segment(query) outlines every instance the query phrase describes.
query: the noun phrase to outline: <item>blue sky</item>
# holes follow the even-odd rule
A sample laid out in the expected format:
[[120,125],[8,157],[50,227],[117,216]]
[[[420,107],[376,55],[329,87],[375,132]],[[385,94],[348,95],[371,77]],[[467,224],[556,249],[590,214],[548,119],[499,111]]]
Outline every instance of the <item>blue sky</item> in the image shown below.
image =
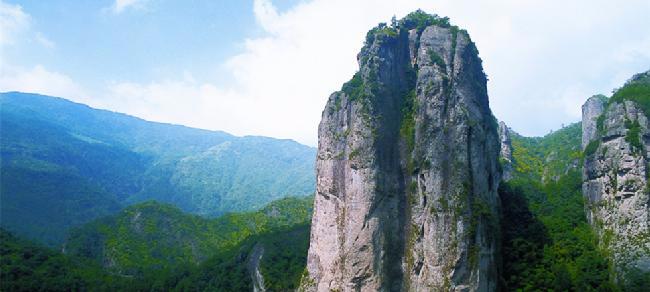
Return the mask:
[[317,145],[317,126],[326,98],[357,70],[355,57],[369,28],[396,15],[400,17],[417,8],[450,17],[453,23],[467,29],[477,45],[490,81],[488,85],[493,113],[524,135],[542,135],[580,118],[580,105],[588,96],[599,93],[608,94],[633,74],[650,69],[650,0],[613,1],[532,1],[498,0],[493,1],[415,0],[328,0],[182,1],[160,0],[50,1],[22,1],[0,0],[0,91],[18,90],[60,96],[97,107],[127,113],[150,120],[183,124],[208,129],[223,130],[239,135],[261,135],[293,139],[309,145]]

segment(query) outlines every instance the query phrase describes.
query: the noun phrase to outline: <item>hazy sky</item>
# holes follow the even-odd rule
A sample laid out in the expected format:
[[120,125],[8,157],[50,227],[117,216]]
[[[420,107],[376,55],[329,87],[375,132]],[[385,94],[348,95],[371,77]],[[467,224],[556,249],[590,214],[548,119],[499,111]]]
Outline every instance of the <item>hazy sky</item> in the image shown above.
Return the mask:
[[633,74],[650,68],[650,0],[609,1],[591,0],[532,1],[510,0],[476,1],[396,0],[319,0],[307,1],[289,0],[223,1],[201,0],[7,1],[0,0],[0,91],[24,91],[60,96],[97,107],[130,114],[149,120],[182,124],[195,127],[225,131],[238,135],[260,135],[293,139],[309,145],[317,145],[317,125],[327,98],[357,71],[356,56],[369,29],[380,22],[388,22],[394,14],[399,18],[417,8],[451,18],[452,23],[467,29],[478,47],[487,76],[491,107],[496,117],[524,135],[541,135],[580,119],[580,106],[587,97],[599,93],[608,94]]

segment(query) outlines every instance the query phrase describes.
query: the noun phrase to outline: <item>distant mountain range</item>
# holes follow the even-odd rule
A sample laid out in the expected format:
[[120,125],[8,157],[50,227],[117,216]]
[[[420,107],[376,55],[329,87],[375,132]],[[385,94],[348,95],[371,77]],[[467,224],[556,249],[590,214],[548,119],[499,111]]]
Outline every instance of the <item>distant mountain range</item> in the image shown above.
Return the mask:
[[171,204],[186,212],[209,217],[219,216],[228,212],[256,210],[274,200],[289,196],[304,196],[313,194],[315,185],[314,170],[315,149],[293,141],[254,136],[237,137],[224,132],[204,130],[169,124],[150,122],[128,115],[96,109],[60,98],[35,94],[11,92],[0,94],[0,143],[1,155],[0,206],[2,227],[17,234],[54,246],[61,244],[70,228],[116,212],[129,205],[150,200]]

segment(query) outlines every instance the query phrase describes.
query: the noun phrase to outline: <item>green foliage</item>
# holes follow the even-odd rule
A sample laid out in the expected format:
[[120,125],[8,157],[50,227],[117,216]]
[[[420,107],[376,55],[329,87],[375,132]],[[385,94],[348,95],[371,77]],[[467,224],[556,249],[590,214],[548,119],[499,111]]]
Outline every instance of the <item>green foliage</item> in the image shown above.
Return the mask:
[[536,290],[577,291],[581,290],[616,291],[616,287],[609,279],[609,263],[604,252],[598,248],[596,235],[586,221],[581,190],[581,178],[579,173],[574,170],[557,180],[542,184],[526,177],[516,178],[500,186],[500,194],[503,205],[502,243],[503,253],[504,279],[506,290]]
[[[541,138],[530,138],[513,135],[513,153],[516,171],[513,179],[500,185],[499,192],[502,204],[503,285],[505,290],[512,291],[516,290],[527,291],[535,290],[550,291],[618,291],[618,287],[610,280],[610,263],[605,252],[598,246],[598,238],[586,220],[584,200],[581,192],[582,183],[580,163],[573,163],[580,160],[581,133],[579,124],[574,124]],[[598,147],[598,142],[594,142],[587,146],[584,155],[591,155]],[[566,167],[572,163],[576,167]]]
[[426,27],[434,25],[447,28],[452,27],[448,17],[440,17],[435,14],[429,14],[419,9],[410,13],[397,22],[394,18],[389,27],[386,23],[381,23],[377,26],[373,28],[367,33],[365,41],[366,46],[373,43],[375,39],[379,40],[394,39],[399,36],[400,32],[406,32],[412,29],[416,29],[418,32],[422,32]]
[[160,287],[163,291],[252,291],[252,281],[248,265],[255,247],[262,247],[264,251],[259,268],[264,278],[265,288],[269,291],[292,291],[297,288],[306,265],[306,257],[309,240],[309,225],[299,225],[285,230],[280,230],[251,237],[231,249],[219,252],[213,257],[196,267],[188,271],[183,271],[165,282]]
[[124,290],[128,287],[138,286],[130,279],[111,275],[105,272],[97,265],[87,259],[70,257],[64,255],[24,240],[19,239],[0,228],[0,290],[5,291],[111,291]]
[[39,239],[42,243],[52,246],[59,244],[65,239],[65,230],[85,223],[99,216],[105,216],[117,212],[121,207],[113,197],[99,186],[66,169],[36,170],[25,167],[4,164],[0,173],[0,186],[2,197],[0,207],[2,224],[15,233],[30,239]]
[[268,234],[263,235],[260,240],[265,248],[265,253],[261,263],[260,268],[265,280],[265,287],[271,291],[293,291],[298,287],[302,274],[305,269],[307,260],[307,254],[309,246],[309,237],[310,225],[304,224],[285,231]]
[[585,147],[584,154],[585,157],[593,155],[597,150],[600,145],[600,139],[596,139],[592,141]]
[[99,263],[112,262],[110,270],[121,274],[142,277],[147,274],[169,269],[180,264],[198,264],[211,256],[217,251],[233,248],[249,237],[254,235],[309,222],[313,197],[305,198],[288,198],[275,201],[258,212],[228,214],[215,219],[207,219],[194,215],[187,214],[170,205],[153,202],[147,202],[132,206],[116,215],[92,222],[79,229],[73,230],[66,244],[69,254],[92,258]]
[[349,154],[348,159],[351,160],[352,160],[360,154],[360,150],[359,149],[356,149],[352,150]]
[[524,137],[515,133],[511,135],[513,150],[514,167],[517,173],[539,180],[556,179],[567,172],[572,165],[578,165],[583,155],[581,148],[581,135],[582,131],[580,123],[575,123],[542,137]]
[[596,122],[597,128],[597,132],[602,135],[603,134],[605,129],[604,128],[604,124],[605,118],[606,118],[604,114],[602,114],[597,118]]
[[626,118],[625,122],[625,126],[627,129],[625,140],[626,141],[631,145],[633,150],[635,151],[639,151],[643,149],[643,145],[641,141],[640,135],[641,127],[638,121],[638,120],[633,121],[633,122]]
[[644,112],[646,116],[650,116],[650,81],[646,80],[640,80],[635,82],[631,82],[627,84],[615,92],[610,99],[609,103],[620,102],[628,100],[636,103]]
[[[269,291],[286,291],[295,289],[305,268],[307,251],[309,243],[309,224],[313,202],[311,198],[286,198],[272,203],[258,212],[231,214],[211,220],[183,213],[173,206],[152,202],[148,202],[128,208],[116,216],[96,221],[77,231],[71,240],[66,245],[66,255],[19,240],[0,229],[0,290],[5,291],[248,291],[252,289],[249,262],[254,246],[261,246],[264,251],[259,267]],[[112,266],[100,267],[108,263]]]
[[[650,71],[642,73],[637,74],[622,87],[615,91],[614,92],[611,98],[607,99],[608,98],[600,94],[599,96],[605,103],[605,110],[613,103],[621,103],[625,101],[632,101],[644,112],[645,116],[650,116]],[[597,117],[597,126],[598,132],[602,135],[605,130],[604,125],[605,116],[604,114]],[[626,122],[626,127],[634,129],[633,125]],[[636,141],[635,137],[630,137],[630,141]],[[637,135],[633,131],[632,136]],[[629,142],[633,144],[637,142]]]
[[637,292],[642,292],[647,290],[650,284],[650,272],[644,272],[636,268],[633,268],[626,272],[626,277],[624,285],[624,291]]
[[360,72],[354,74],[353,78],[349,81],[343,84],[341,91],[347,94],[350,100],[354,101],[358,100],[362,98],[366,95],[366,91],[363,79]]
[[444,27],[451,27],[450,22],[448,17],[440,17],[435,14],[429,14],[419,9],[415,11],[410,13],[403,18],[398,22],[398,26],[406,30],[416,29],[420,31],[429,26],[434,25]]
[[415,146],[415,119],[417,108],[415,93],[415,90],[411,90],[406,95],[403,101],[402,110],[401,109],[402,118],[401,116],[400,134],[406,143],[407,148],[409,153],[412,152]]
[[430,58],[431,63],[435,64],[441,68],[442,69],[446,71],[446,65],[444,61],[440,55],[439,55],[434,51],[430,49],[427,52]]

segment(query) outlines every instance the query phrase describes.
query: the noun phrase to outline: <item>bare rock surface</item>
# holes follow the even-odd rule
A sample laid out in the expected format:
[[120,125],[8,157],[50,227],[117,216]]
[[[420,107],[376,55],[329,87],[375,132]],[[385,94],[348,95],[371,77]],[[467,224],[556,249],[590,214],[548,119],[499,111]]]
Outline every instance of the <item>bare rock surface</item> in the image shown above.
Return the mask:
[[514,167],[513,166],[513,154],[512,143],[510,135],[510,130],[508,126],[503,122],[499,122],[498,132],[501,146],[500,151],[499,158],[502,170],[502,180],[506,181],[510,180],[513,176]]
[[317,187],[307,268],[309,274],[303,279],[303,289],[310,291],[496,291],[498,281],[499,201],[497,190],[500,177],[498,162],[500,145],[496,121],[490,111],[486,87],[486,79],[477,50],[467,33],[453,26],[436,24],[418,28],[405,25],[394,27],[379,26],[369,33],[368,40],[358,56],[360,69],[353,79],[329,97],[319,128],[319,146],[317,160]]
[[[614,264],[616,277],[620,280],[632,269],[650,273],[650,201],[648,185],[648,165],[650,154],[650,131],[647,116],[638,104],[629,100],[611,102],[603,111],[600,129],[583,137],[583,147],[591,142],[593,149],[586,152],[583,171],[583,193],[587,201],[587,213],[588,219],[598,232],[601,244],[608,250]],[[598,118],[592,115],[600,106],[591,97],[583,107],[583,132],[590,132],[595,125],[591,121]]]

